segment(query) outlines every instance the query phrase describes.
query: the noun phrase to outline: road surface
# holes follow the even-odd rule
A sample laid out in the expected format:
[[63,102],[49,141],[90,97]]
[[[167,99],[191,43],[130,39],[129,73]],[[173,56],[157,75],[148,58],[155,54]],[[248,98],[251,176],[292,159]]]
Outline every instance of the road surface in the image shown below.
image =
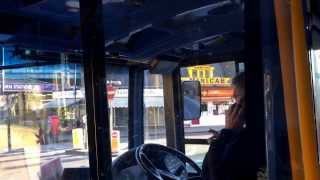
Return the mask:
[[[13,180],[30,180],[39,179],[41,166],[51,161],[51,160],[59,158],[61,162],[62,168],[89,167],[88,154],[88,150],[86,149],[79,150],[73,149],[71,143],[62,143],[60,144],[56,144],[41,146],[26,147],[24,148],[14,150],[11,152],[0,151],[0,179]],[[193,159],[199,164],[201,164],[203,158],[208,149],[208,145],[186,145],[186,154]],[[186,126],[185,130],[186,138],[190,138],[203,139],[210,137],[210,133],[207,132],[210,127],[204,126],[187,128]],[[164,129],[158,129],[157,134],[153,133],[149,134],[151,136],[145,136],[148,138],[144,143],[152,143],[165,144],[165,138]],[[119,153],[113,155],[113,159],[115,159],[120,155],[128,150],[128,144],[127,137],[123,136],[120,141],[120,149]],[[221,128],[220,126],[215,128]]]

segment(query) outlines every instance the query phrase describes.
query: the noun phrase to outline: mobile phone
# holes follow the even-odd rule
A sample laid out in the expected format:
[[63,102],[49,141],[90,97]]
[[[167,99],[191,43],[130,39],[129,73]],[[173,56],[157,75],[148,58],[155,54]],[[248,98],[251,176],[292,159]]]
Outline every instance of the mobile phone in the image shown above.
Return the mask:
[[209,132],[213,134],[213,135],[217,135],[219,132],[211,128],[207,131]]

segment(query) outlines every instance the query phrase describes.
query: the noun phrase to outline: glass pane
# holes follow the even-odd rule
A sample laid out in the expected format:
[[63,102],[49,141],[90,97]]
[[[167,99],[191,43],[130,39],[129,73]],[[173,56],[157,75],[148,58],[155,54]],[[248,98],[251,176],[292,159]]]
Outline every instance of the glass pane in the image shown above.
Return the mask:
[[166,133],[165,129],[164,110],[163,84],[162,76],[157,74],[150,74],[149,71],[145,71],[144,80],[145,81],[144,86],[144,131],[145,143],[154,143],[166,145]]
[[5,59],[6,60],[2,62],[1,65],[14,65],[30,63],[36,63],[34,62],[40,63],[44,63],[45,61],[41,59],[35,59],[35,54],[38,54],[38,52],[34,50],[28,49],[22,49],[15,47],[7,47],[5,48],[1,48],[1,52],[3,59]]
[[320,50],[311,50],[311,59],[312,71],[313,85],[314,95],[315,111],[317,128],[318,140],[318,145],[319,155],[320,153],[320,61]]
[[128,113],[128,97],[129,75],[127,67],[114,66],[108,64],[106,67],[108,98],[107,96],[109,106],[110,126],[112,130],[111,138],[111,143],[113,158],[114,159],[120,155],[128,150],[128,118],[129,120]]
[[[201,85],[201,115],[199,119],[188,119],[184,121],[184,125],[185,137],[187,139],[199,140],[203,143],[205,139],[206,140],[212,136],[212,134],[208,132],[211,129],[218,131],[225,127],[225,112],[233,102],[233,89],[231,86],[231,82],[236,73],[235,62],[222,62],[224,63],[219,63],[189,67],[181,69],[181,77],[182,81],[191,80],[195,80],[200,81]],[[191,144],[187,144],[185,148],[186,148],[186,154],[190,157],[196,162],[201,163],[209,147],[208,144],[199,145]]]
[[[64,169],[73,168],[89,168],[86,126],[86,120],[85,97],[83,75],[80,65],[63,63],[63,64],[56,65],[11,69],[1,71],[0,86],[0,146],[0,179],[8,178],[15,179],[28,179],[32,180],[37,179],[47,178],[57,173],[61,175]],[[17,57],[11,55],[4,58]]]
[[239,72],[244,72],[245,70],[245,64],[243,62],[238,64],[239,68]]
[[310,61],[311,65],[311,72],[313,84],[313,88],[315,116],[316,126],[317,130],[318,150],[319,157],[318,160],[320,164],[320,91],[320,61],[320,43],[319,45],[320,40],[320,36],[319,31],[315,29],[317,28],[311,27],[312,31],[311,30],[312,40],[312,46],[309,52]]

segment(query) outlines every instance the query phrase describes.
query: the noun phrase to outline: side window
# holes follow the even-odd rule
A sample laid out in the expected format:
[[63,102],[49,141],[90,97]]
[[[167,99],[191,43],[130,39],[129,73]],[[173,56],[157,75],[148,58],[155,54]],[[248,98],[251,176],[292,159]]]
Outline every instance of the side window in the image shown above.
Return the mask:
[[[62,173],[62,169],[73,168],[89,168],[87,123],[90,121],[86,115],[86,107],[83,72],[81,65],[77,64],[72,64],[64,62],[58,65],[54,65],[2,70],[0,76],[0,179],[44,179],[51,177],[52,173]],[[129,77],[127,68],[107,65],[106,72],[107,79],[106,86],[108,93],[104,100],[109,102],[109,115],[111,120],[112,136],[111,146],[114,159],[128,149],[128,81]],[[11,50],[3,49],[4,64],[7,63],[11,64],[22,61],[16,57],[12,60]]]
[[[232,78],[236,75],[236,64],[233,62],[222,62],[224,63],[219,63],[196,66],[183,68],[181,70],[181,77],[182,81],[192,80],[196,80],[200,81],[201,85],[201,117],[198,119],[188,119],[184,121],[184,128],[186,143],[185,147],[187,155],[193,159],[196,162],[200,164],[203,160],[205,154],[208,150],[209,144],[208,146],[207,139],[212,136],[207,130],[212,129],[218,131],[225,127],[225,112],[233,102],[233,89],[231,85]],[[183,73],[186,72],[192,71],[194,73]],[[207,75],[204,77],[203,71]]]
[[[48,179],[56,173],[61,175],[62,169],[71,168],[89,167],[88,154],[88,140],[86,134],[86,115],[83,72],[80,64],[63,63],[56,65],[51,65],[13,69],[1,70],[0,81],[0,179]],[[30,59],[26,60],[12,54],[13,48],[2,48],[2,56],[3,65],[10,64],[22,64],[26,62],[34,62]]]
[[313,84],[314,101],[315,111],[315,118],[317,130],[318,147],[319,157],[320,155],[320,46],[319,42],[320,38],[320,33],[319,31],[314,29],[312,33],[312,47],[309,53],[311,65],[311,69]]

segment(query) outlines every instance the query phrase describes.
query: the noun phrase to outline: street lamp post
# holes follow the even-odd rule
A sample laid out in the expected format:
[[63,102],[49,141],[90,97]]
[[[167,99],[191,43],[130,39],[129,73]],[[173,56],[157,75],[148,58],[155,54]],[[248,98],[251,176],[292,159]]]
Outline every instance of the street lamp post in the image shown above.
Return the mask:
[[[11,142],[11,111],[10,106],[11,108],[9,101],[9,97],[7,94],[6,98],[6,102],[7,104],[9,117],[7,119],[7,128],[8,144],[8,151],[11,151],[12,147]],[[4,96],[5,82],[5,71],[3,68],[1,72],[2,78],[2,82],[1,87],[2,93]],[[5,66],[5,50],[3,46],[2,51],[2,66]],[[4,107],[4,104],[3,105]]]
[[[8,151],[10,152],[12,150],[11,137],[11,115],[10,115],[8,119],[8,129],[7,127],[8,133]],[[10,109],[10,114],[11,114],[11,110]]]
[[8,144],[8,151],[9,153],[12,149],[11,138],[11,120],[12,114],[11,107],[10,98],[8,94],[7,96],[7,103],[9,104],[8,109],[8,115],[9,115],[7,119],[7,128]]

